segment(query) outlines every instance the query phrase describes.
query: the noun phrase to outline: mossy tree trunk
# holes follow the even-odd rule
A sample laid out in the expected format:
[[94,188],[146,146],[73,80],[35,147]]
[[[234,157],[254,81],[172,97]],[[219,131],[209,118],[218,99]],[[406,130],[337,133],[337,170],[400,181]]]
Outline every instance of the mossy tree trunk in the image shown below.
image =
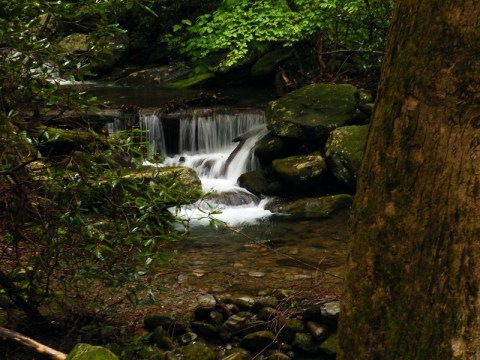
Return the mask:
[[358,185],[353,216],[347,278],[340,323],[340,359],[480,359],[480,45],[480,7],[477,0],[399,0],[393,22],[379,92]]

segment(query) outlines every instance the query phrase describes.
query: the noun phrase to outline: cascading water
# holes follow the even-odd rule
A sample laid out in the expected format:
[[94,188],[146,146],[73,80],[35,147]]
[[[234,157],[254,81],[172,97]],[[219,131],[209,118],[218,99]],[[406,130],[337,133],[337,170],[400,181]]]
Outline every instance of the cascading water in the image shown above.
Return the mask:
[[[198,109],[176,113],[162,114],[151,110],[145,109],[140,112],[140,119],[141,129],[146,131],[148,139],[154,153],[158,153],[166,157],[165,165],[181,165],[190,167],[196,170],[202,181],[204,191],[211,192],[211,196],[207,199],[208,204],[220,209],[222,213],[214,217],[233,225],[245,222],[251,222],[267,216],[271,213],[263,208],[264,202],[254,195],[237,185],[237,179],[243,173],[257,169],[259,165],[252,151],[255,143],[267,133],[263,111],[252,109]],[[191,219],[205,217],[205,213],[197,210],[203,206],[204,211],[211,208],[205,204],[197,204],[193,207],[184,208],[185,216]],[[233,142],[234,138],[238,143]]]

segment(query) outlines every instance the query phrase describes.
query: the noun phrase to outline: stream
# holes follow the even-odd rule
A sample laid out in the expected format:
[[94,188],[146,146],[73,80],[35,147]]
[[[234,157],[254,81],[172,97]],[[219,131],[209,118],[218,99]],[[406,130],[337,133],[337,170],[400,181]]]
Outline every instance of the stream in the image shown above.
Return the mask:
[[[263,208],[267,198],[259,198],[236,185],[237,179],[242,173],[260,168],[252,152],[255,142],[267,133],[261,103],[267,101],[265,94],[257,96],[250,89],[238,91],[238,96],[242,98],[241,106],[230,107],[196,108],[165,114],[158,110],[163,104],[179,94],[160,89],[145,91],[133,90],[126,88],[97,87],[93,90],[96,96],[120,104],[135,102],[142,106],[139,115],[140,128],[146,131],[151,153],[164,156],[166,165],[182,165],[194,168],[201,178],[204,191],[212,193],[207,203],[182,207],[181,215],[190,219],[190,236],[187,240],[167,243],[164,250],[175,255],[172,268],[162,269],[156,275],[170,291],[168,298],[162,298],[162,307],[178,308],[182,303],[186,306],[202,293],[221,294],[229,293],[253,295],[271,289],[288,289],[303,293],[307,296],[336,295],[340,293],[347,248],[347,233],[348,211],[339,212],[332,218],[324,220],[296,218],[280,214],[274,214]],[[228,225],[220,224],[215,230],[204,215],[212,207],[222,211],[214,217]],[[123,128],[120,120],[108,125],[109,132],[113,133]],[[246,99],[246,92],[250,95],[251,100]],[[231,142],[239,137],[240,142]],[[230,97],[235,90],[229,90]]]

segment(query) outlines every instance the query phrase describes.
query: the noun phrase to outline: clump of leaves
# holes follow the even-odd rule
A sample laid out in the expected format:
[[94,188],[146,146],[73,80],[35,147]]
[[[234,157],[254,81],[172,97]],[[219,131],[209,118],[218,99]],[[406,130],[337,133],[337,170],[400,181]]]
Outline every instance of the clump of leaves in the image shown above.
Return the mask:
[[236,1],[224,1],[216,11],[198,17],[194,22],[186,19],[173,27],[173,33],[165,39],[196,62],[216,52],[226,53],[222,66],[232,66],[238,64],[252,51],[264,52],[270,44],[280,44],[284,46],[292,46],[315,35],[331,50],[339,49],[357,51],[382,50],[386,39],[392,8],[392,0],[354,0],[350,1],[336,0],[240,0]]

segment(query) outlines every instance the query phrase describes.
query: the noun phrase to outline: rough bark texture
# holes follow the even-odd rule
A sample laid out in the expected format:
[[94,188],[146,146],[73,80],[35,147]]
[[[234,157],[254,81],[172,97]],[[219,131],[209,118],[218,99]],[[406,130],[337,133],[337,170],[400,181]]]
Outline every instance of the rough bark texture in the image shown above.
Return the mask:
[[383,74],[355,200],[346,290],[343,300],[340,324],[340,359],[480,359],[480,68],[480,8],[478,0],[399,0],[385,59]]

